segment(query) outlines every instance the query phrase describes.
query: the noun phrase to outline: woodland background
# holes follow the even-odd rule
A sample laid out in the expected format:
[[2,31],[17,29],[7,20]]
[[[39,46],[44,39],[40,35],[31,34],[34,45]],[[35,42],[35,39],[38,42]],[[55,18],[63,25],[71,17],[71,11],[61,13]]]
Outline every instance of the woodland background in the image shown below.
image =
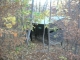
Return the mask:
[[[39,5],[41,4],[40,1],[37,5],[37,2],[35,6],[34,1],[35,0],[0,0],[0,60],[80,60],[80,0],[58,0],[57,2],[55,1],[47,2],[49,0],[46,0],[44,6]],[[55,15],[59,16],[63,16],[66,18],[60,22],[62,22],[62,23],[54,21],[53,23],[54,25],[54,22],[59,25],[57,26],[59,27],[64,31],[63,35],[64,35],[63,39],[64,38],[62,45],[59,44],[55,45],[46,45],[43,43],[35,39],[33,39],[32,43],[31,41],[27,42],[29,43],[29,46],[26,42],[26,36],[25,38],[26,31],[24,30],[28,29],[32,29],[33,25],[32,27],[32,23],[33,19],[35,21],[40,21],[42,18],[43,20],[46,16],[48,17],[55,16]],[[37,19],[41,19],[39,20]],[[63,22],[63,26],[62,24]]]

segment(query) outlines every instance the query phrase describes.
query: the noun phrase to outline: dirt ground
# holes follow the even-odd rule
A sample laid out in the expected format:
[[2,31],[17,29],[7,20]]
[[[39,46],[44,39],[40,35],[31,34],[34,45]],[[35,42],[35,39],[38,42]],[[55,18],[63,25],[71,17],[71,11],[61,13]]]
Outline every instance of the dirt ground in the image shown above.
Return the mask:
[[68,52],[61,47],[63,46],[58,45],[52,46],[51,45],[48,51],[48,45],[45,44],[45,46],[43,46],[42,42],[35,40],[34,39],[31,43],[30,41],[29,47],[26,43],[26,42],[21,43],[17,44],[16,43],[17,42],[19,42],[17,40],[21,41],[22,40],[25,38],[16,38],[16,42],[15,42],[15,44],[13,40],[15,39],[10,40],[12,39],[5,39],[3,43],[2,42],[2,46],[0,43],[0,60],[75,60],[73,59],[77,60],[75,59],[79,60],[80,60],[80,59],[79,55],[75,55],[70,52],[72,51],[68,51]]
[[[46,44],[42,45],[44,44],[40,41],[33,38],[33,39],[32,43],[30,40],[29,45],[27,45],[26,40],[24,36],[17,36],[17,32],[16,34],[17,30],[16,32],[12,31],[10,31],[6,30],[8,31],[4,30],[6,31],[2,30],[2,32],[0,31],[1,32],[0,35],[0,60],[80,60],[80,55],[78,54],[74,55],[76,54],[73,54],[71,50],[66,51],[68,50],[66,49],[65,49],[59,44],[55,45],[51,45],[50,47]],[[24,34],[20,34],[18,35],[22,35]],[[19,33],[21,33],[20,31]]]

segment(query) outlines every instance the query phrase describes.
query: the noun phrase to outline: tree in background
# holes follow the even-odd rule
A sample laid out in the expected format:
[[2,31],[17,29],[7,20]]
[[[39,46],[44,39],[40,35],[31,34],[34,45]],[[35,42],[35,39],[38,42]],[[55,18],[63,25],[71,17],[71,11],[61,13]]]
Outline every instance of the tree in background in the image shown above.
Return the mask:
[[[80,23],[79,20],[79,9],[80,11],[79,6],[79,1],[75,0],[76,1],[72,0],[72,1],[69,0],[67,4],[65,5],[65,9],[64,10],[66,14],[64,14],[68,16],[67,17],[68,19],[63,21],[64,25],[64,37],[66,41],[67,39],[67,47],[69,49],[67,50],[72,49],[72,51],[74,51],[75,55],[78,51],[78,47],[80,43],[79,44],[80,40],[79,42],[80,37],[79,39],[80,34],[78,33],[80,33],[79,24]],[[70,48],[70,46],[71,46],[71,47]]]

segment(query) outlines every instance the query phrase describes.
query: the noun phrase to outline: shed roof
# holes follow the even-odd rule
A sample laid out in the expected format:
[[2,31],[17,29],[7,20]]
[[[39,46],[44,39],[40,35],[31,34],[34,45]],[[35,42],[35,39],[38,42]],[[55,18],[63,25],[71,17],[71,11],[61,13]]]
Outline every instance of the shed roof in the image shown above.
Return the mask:
[[43,19],[42,20],[40,19],[36,22],[33,21],[33,23],[42,24],[46,24],[53,23],[55,21],[61,20],[65,17],[61,16],[52,16],[50,22],[49,21],[49,17],[46,17]]

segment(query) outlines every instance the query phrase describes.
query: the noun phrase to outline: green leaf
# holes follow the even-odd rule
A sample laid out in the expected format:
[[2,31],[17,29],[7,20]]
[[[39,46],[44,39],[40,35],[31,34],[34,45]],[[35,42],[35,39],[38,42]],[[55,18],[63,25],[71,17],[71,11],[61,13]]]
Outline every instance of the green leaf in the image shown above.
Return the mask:
[[13,0],[16,2],[20,2],[20,0]]
[[57,38],[58,37],[57,33],[55,36],[54,34],[54,38]]
[[59,60],[67,60],[67,58],[63,56],[58,57],[61,59]]
[[6,24],[7,29],[8,28],[12,28],[12,24],[11,23],[7,23],[9,24]]
[[7,28],[12,28],[12,26],[16,24],[16,17],[11,15],[11,14],[8,13],[8,16],[3,18],[5,20],[4,24],[5,24]]

